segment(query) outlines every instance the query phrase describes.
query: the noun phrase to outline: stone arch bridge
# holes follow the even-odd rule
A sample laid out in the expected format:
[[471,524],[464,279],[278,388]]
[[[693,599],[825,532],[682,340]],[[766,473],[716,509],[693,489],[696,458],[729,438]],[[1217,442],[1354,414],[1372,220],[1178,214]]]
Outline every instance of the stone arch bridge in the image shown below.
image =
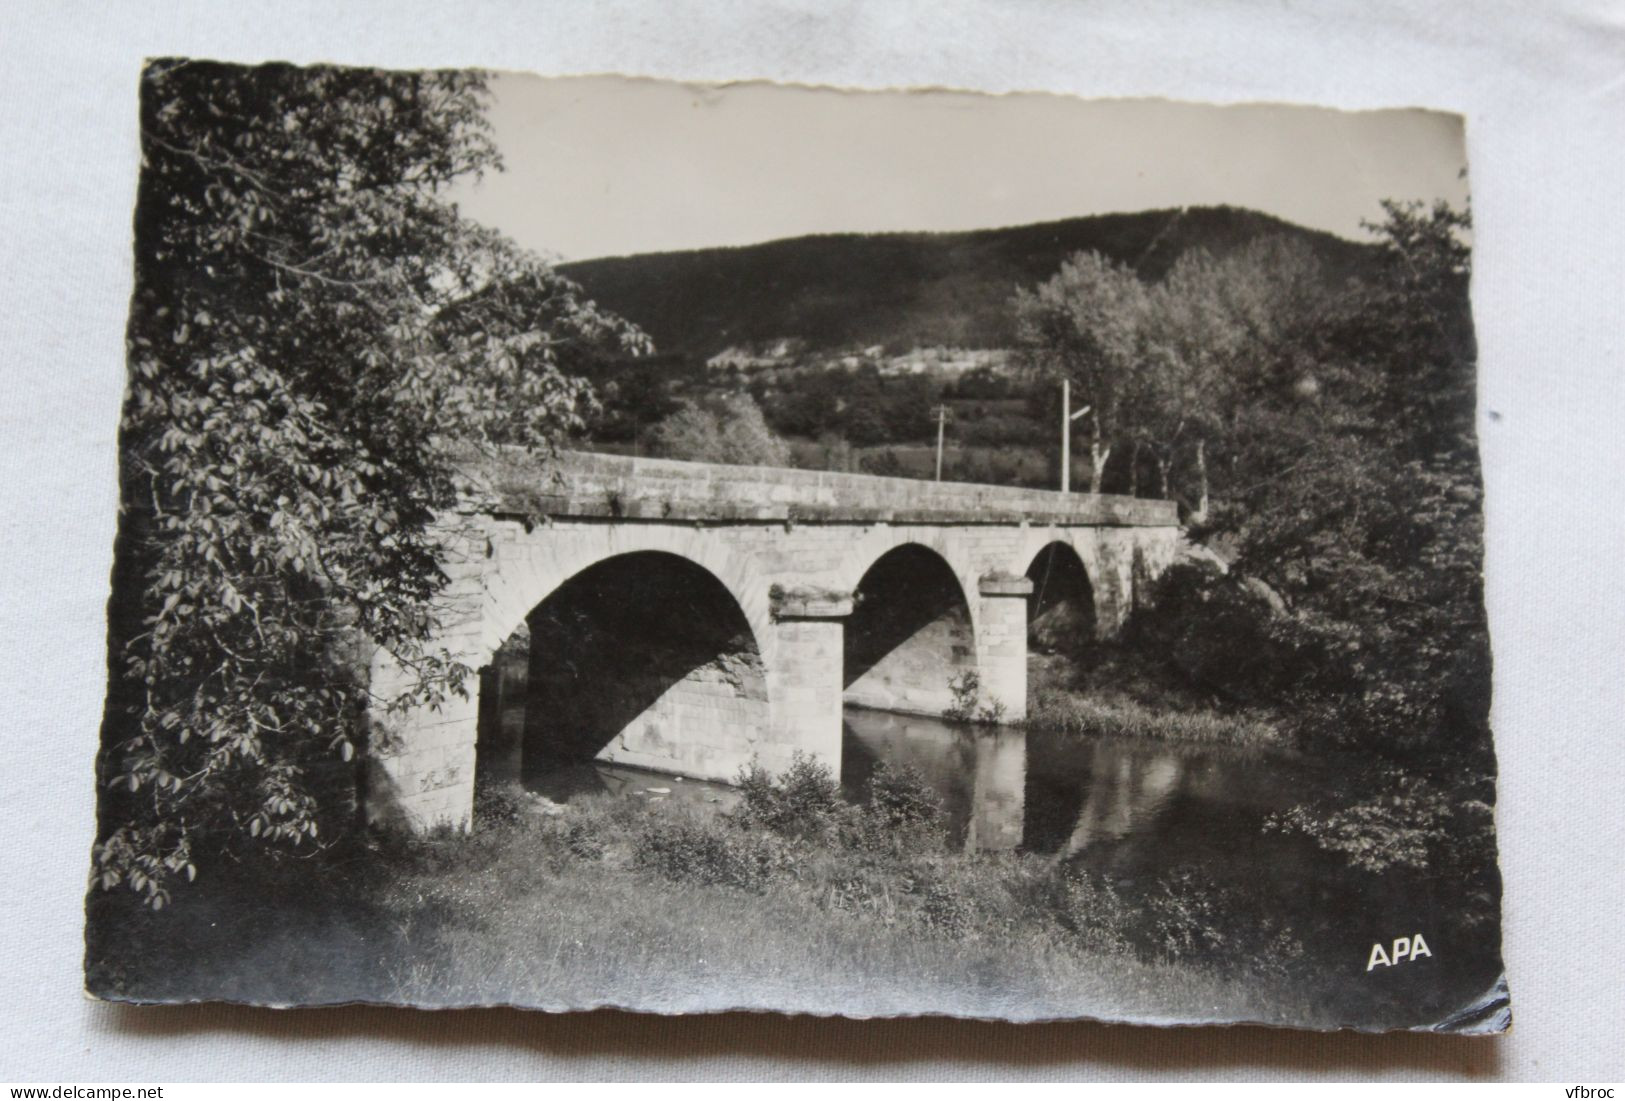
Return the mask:
[[[439,643],[479,674],[478,690],[430,709],[373,714],[367,804],[372,819],[416,829],[471,822],[475,778],[515,779],[551,760],[595,758],[701,779],[732,780],[751,758],[777,772],[799,751],[839,768],[844,704],[935,716],[967,703],[1016,721],[1026,716],[1028,634],[1056,620],[1061,630],[1109,635],[1125,620],[1139,589],[1171,562],[1179,534],[1172,502],[788,469],[728,466],[567,452],[545,466],[514,456],[471,466],[462,506],[438,523],[448,585]],[[370,662],[374,698],[389,700],[410,683],[411,673],[380,649]]]

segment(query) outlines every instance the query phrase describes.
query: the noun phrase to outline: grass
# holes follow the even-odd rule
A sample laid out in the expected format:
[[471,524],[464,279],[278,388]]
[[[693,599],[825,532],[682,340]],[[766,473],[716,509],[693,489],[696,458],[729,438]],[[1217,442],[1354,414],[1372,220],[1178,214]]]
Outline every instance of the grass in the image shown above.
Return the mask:
[[1103,700],[1066,689],[1050,687],[1035,692],[1029,706],[1028,726],[1035,729],[1085,736],[1110,736],[1251,748],[1280,747],[1287,743],[1279,728],[1259,716],[1229,715],[1214,711],[1160,711],[1130,699]]
[[1027,724],[1032,729],[1081,736],[1123,737],[1249,749],[1291,749],[1291,739],[1277,722],[1265,714],[1222,706],[1192,691],[1187,683],[1150,666],[1132,652],[1114,644],[1098,644],[1078,657],[1036,656],[1028,668],[1031,684]]

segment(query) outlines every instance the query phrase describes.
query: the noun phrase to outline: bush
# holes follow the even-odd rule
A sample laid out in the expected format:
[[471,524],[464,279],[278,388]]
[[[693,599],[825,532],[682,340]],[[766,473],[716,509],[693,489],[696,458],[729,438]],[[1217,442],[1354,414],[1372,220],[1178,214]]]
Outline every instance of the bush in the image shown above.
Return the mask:
[[1291,642],[1267,604],[1237,580],[1198,563],[1178,563],[1166,570],[1155,586],[1149,606],[1138,611],[1129,627],[1133,644],[1149,656],[1170,661],[1197,684],[1221,696],[1250,704],[1280,700],[1311,664],[1319,663],[1321,656]]
[[474,796],[474,821],[477,828],[513,826],[522,820],[523,811],[517,791],[511,787],[477,783]]
[[664,816],[646,825],[637,837],[634,849],[634,863],[672,880],[733,887],[759,893],[775,879],[787,874],[795,864],[782,845],[769,836],[750,832],[726,821],[710,822]]
[[1270,913],[1280,904],[1255,892],[1220,885],[1192,868],[1178,868],[1148,883],[1119,882],[1076,868],[1067,868],[1046,886],[1038,905],[1049,908],[1061,924],[1090,951],[1173,964],[1197,963],[1254,975],[1279,975],[1304,955],[1303,947]]
[[1133,948],[1125,933],[1139,917],[1109,881],[1070,868],[1051,883],[1048,906],[1062,924],[1088,950],[1114,956],[1132,955]]
[[881,450],[866,453],[859,457],[859,465],[861,472],[878,476],[897,477],[906,476],[907,472],[897,450],[888,447]]
[[970,900],[950,882],[943,880],[932,880],[923,884],[921,889],[922,901],[920,914],[923,924],[932,931],[952,937],[964,937],[974,925],[975,910]]
[[748,393],[738,393],[699,401],[686,401],[673,413],[656,425],[650,434],[650,445],[656,454],[675,459],[737,465],[787,466],[790,458],[788,446],[768,427],[761,410]]
[[944,718],[952,722],[998,724],[1004,720],[1006,709],[1004,701],[995,698],[983,701],[979,674],[974,670],[968,670],[950,679],[949,686],[953,701],[944,712]]
[[876,856],[905,857],[942,853],[945,841],[945,825],[941,800],[922,775],[910,766],[895,768],[881,761],[869,782],[869,801],[861,806],[844,805],[839,812],[837,838],[841,846],[850,851]]
[[[1340,854],[1350,866],[1373,874],[1402,869],[1435,874],[1470,875],[1494,849],[1492,805],[1481,796],[1492,796],[1490,777],[1455,776],[1449,785],[1397,769],[1388,769],[1361,782],[1355,781],[1344,796],[1314,804],[1300,804],[1266,819],[1266,829],[1309,836],[1323,850]],[[1475,778],[1484,791],[1473,791]]]
[[943,810],[941,799],[917,769],[907,765],[896,768],[882,761],[876,768],[870,783],[872,809],[882,822],[894,829],[940,826]]
[[793,756],[790,768],[776,778],[754,760],[740,772],[736,781],[744,799],[733,815],[741,822],[760,825],[776,833],[800,837],[826,836],[838,823],[842,806],[838,783],[827,765],[798,751]]

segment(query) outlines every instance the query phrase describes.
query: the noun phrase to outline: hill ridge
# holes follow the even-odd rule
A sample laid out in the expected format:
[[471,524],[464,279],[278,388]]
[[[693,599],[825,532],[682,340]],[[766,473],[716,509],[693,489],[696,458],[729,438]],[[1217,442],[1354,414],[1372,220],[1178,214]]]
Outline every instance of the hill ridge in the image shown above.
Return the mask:
[[1131,266],[1145,278],[1157,278],[1187,250],[1200,247],[1221,255],[1265,235],[1295,236],[1309,244],[1334,279],[1356,270],[1371,247],[1259,211],[1230,206],[1191,206],[965,230],[809,234],[755,243],[598,258],[558,265],[601,305],[643,326],[661,352],[704,359],[730,348],[791,338],[816,352],[879,345],[893,352],[932,346],[995,348],[1010,345],[1009,301],[1017,287],[1043,281],[1073,252],[1093,250]]

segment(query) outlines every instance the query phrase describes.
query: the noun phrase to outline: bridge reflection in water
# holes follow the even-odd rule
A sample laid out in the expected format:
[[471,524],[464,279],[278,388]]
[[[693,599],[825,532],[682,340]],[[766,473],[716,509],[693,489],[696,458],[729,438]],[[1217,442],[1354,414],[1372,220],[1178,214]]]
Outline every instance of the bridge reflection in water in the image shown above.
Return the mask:
[[1275,867],[1298,866],[1313,858],[1303,840],[1263,830],[1264,818],[1307,798],[1333,778],[1324,770],[1293,756],[1109,737],[1084,737],[1005,727],[972,727],[936,719],[848,707],[845,712],[842,784],[853,798],[867,798],[870,778],[879,763],[915,768],[943,800],[951,844],[959,850],[991,852],[1020,849],[1084,863],[1112,873],[1131,875],[1168,866],[1171,860],[1221,864],[1265,860]]
[[894,768],[908,766],[919,772],[942,800],[951,844],[968,851],[1010,850],[1021,847],[1025,830],[1026,734],[1021,729],[959,726],[927,717],[848,707],[844,714],[842,785],[853,798],[866,800],[874,770],[883,763]]

